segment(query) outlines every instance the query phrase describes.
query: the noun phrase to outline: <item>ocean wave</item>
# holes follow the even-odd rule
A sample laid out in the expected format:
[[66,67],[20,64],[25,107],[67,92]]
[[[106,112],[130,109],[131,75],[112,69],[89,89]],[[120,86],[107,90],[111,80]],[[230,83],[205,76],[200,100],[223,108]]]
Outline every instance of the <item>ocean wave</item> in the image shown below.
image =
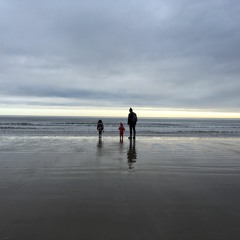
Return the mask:
[[[59,135],[76,136],[80,135],[91,136],[97,135],[96,125],[98,118],[76,118],[56,117],[52,118],[48,117],[10,117],[8,118],[0,118],[0,134],[5,135]],[[186,120],[180,119],[179,120],[173,119],[141,119],[137,124],[137,135],[144,136],[222,136],[240,136],[239,120],[214,120],[190,119]],[[118,127],[120,122],[123,122],[126,130],[126,135],[128,135],[129,131],[126,119],[118,118],[107,118],[103,119],[105,130],[104,135],[114,136],[118,136]]]

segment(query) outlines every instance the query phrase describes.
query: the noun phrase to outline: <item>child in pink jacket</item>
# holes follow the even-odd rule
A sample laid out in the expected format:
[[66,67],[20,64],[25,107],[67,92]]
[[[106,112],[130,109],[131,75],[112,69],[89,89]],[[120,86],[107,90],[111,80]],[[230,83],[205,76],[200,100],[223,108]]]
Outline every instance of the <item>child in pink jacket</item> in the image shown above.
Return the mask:
[[120,137],[120,142],[123,142],[123,137],[125,129],[123,125],[123,123],[120,123],[119,129]]

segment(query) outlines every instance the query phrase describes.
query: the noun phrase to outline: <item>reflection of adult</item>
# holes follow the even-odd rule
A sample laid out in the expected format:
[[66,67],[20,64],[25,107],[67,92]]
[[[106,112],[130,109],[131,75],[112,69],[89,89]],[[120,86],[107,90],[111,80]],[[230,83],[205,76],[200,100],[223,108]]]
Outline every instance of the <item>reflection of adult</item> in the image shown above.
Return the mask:
[[127,154],[128,163],[129,162],[136,162],[137,156],[137,154],[135,146],[135,141],[130,140],[129,148]]
[[132,133],[133,131],[133,139],[135,139],[136,133],[135,127],[137,122],[137,117],[136,113],[133,112],[132,108],[130,108],[129,111],[128,119],[128,123],[130,130],[130,135],[129,139],[131,139],[132,137]]

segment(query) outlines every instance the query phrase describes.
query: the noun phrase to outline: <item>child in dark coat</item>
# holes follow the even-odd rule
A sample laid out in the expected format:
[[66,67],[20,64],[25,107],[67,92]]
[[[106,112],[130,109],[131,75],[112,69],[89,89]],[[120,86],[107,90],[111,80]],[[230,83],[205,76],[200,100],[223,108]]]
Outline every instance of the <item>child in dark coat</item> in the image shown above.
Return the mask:
[[102,132],[104,132],[104,126],[102,120],[99,120],[97,125],[97,129],[99,133],[99,137],[103,136],[102,135]]

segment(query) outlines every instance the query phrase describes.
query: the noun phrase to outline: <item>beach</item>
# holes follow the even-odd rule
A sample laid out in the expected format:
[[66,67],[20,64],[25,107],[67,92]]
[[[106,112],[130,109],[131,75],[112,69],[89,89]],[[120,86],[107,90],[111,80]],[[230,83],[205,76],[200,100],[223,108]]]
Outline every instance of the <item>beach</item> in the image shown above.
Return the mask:
[[0,240],[23,239],[45,240],[54,239],[60,240],[95,239],[113,240],[132,239],[148,239],[221,240],[231,239],[235,240],[240,238],[240,207],[239,203],[240,195],[240,138],[208,137],[156,137],[140,136],[134,141],[130,141],[125,136],[123,144],[119,142],[119,138],[114,136],[104,136],[99,140],[97,136],[1,136],[0,157]]

